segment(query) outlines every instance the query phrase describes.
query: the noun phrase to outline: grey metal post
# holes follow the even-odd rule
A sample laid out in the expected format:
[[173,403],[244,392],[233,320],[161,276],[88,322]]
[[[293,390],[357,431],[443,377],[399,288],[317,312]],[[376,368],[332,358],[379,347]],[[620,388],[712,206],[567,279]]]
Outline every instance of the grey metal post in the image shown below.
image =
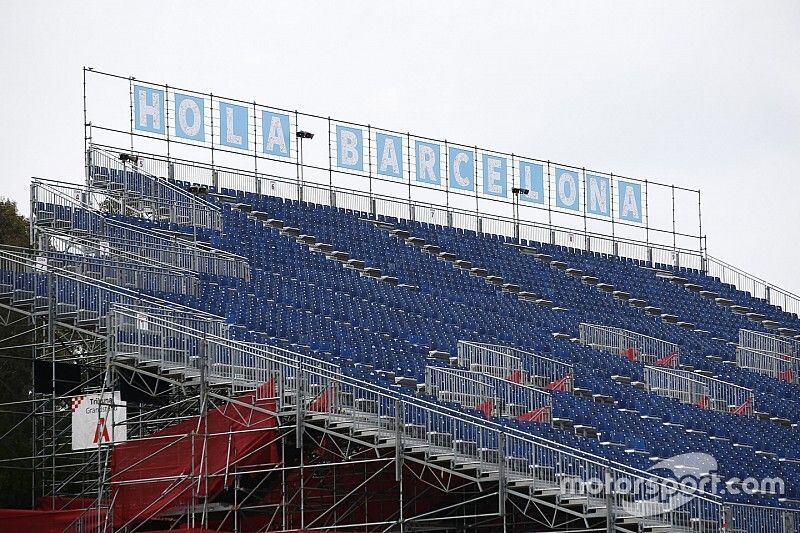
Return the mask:
[[331,207],[335,207],[336,203],[333,191],[332,181],[333,165],[333,150],[332,137],[331,118],[329,117],[327,118],[328,128],[329,154],[329,199]]
[[613,486],[614,481],[613,472],[608,466],[605,470],[605,476],[606,480],[605,487],[606,498],[607,520],[606,529],[607,533],[614,533],[615,529],[615,516],[614,509]]
[[550,244],[554,244],[554,233],[552,227],[552,212],[551,205],[552,187],[550,162],[548,159],[547,164],[547,178],[548,190],[547,199],[548,221],[549,236]]
[[395,455],[395,476],[399,489],[399,519],[400,531],[404,532],[404,508],[403,479],[403,462],[404,446],[403,442],[404,428],[404,404],[399,398],[396,402],[395,429],[396,446]]
[[504,533],[507,531],[506,500],[506,464],[505,441],[505,433],[500,430],[498,437],[498,500],[499,512],[502,519],[503,529]]
[[304,383],[305,379],[302,366],[298,366],[297,370],[295,398],[296,396],[296,448],[301,450],[302,444],[302,437],[304,429],[303,427],[305,411],[304,398]]

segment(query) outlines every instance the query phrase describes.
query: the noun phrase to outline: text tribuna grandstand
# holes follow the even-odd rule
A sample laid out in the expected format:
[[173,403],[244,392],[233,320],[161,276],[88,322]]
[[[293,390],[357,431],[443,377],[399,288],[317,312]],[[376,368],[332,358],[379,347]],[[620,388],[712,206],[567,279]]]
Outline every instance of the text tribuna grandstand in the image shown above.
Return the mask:
[[[31,468],[35,487],[31,511],[0,510],[0,518],[12,528],[70,533],[154,531],[441,531],[800,532],[800,412],[798,376],[798,298],[709,257],[699,230],[696,251],[677,246],[674,212],[669,245],[652,240],[642,195],[647,186],[552,165],[468,149],[308,115],[306,121],[328,129],[328,150],[314,163],[313,137],[296,112],[234,105],[218,98],[90,71],[89,75],[121,85],[131,114],[129,130],[87,121],[86,182],[79,184],[36,179],[31,184],[31,248],[0,249],[0,303],[6,321],[24,316],[36,333],[32,455],[17,463]],[[554,216],[577,216],[578,228],[554,223]],[[599,220],[613,229],[609,236],[588,229]],[[645,240],[623,236],[627,227],[648,233]],[[238,156],[253,168],[226,166]],[[412,184],[431,194],[413,199]],[[548,222],[527,220],[535,208]],[[369,183],[361,192],[340,184]],[[185,155],[210,152],[210,161]],[[740,288],[725,277],[734,272]],[[573,196],[582,213],[573,215]]]

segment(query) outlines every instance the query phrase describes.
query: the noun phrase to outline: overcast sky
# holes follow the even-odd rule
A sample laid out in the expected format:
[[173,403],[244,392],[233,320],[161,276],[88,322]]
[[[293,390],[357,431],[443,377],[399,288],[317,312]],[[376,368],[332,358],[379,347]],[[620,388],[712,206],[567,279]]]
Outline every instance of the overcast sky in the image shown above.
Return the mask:
[[712,254],[794,292],[800,294],[800,211],[798,207],[800,159],[800,2],[641,2],[374,2],[124,2],[35,2],[6,0],[0,20],[0,143],[1,195],[13,198],[27,214],[29,176],[78,181],[83,178],[82,73],[83,66],[324,115],[464,142],[702,190],[703,228]]

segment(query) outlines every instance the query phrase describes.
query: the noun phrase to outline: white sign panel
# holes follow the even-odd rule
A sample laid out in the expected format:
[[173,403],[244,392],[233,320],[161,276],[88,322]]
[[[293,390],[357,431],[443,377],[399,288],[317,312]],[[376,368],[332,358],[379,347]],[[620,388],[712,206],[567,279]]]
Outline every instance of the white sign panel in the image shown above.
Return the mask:
[[97,448],[99,443],[110,443],[123,442],[127,440],[126,415],[126,403],[121,401],[119,392],[113,392],[113,403],[111,393],[82,395],[72,397],[71,405],[72,415],[72,450],[79,450]]

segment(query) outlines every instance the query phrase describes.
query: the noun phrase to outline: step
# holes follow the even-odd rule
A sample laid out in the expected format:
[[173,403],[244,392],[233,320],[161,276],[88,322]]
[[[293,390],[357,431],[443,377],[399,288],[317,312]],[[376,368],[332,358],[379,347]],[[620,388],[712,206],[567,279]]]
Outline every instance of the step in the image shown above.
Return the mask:
[[346,263],[355,269],[359,270],[363,270],[366,266],[364,261],[363,260],[353,259],[349,259]]
[[411,235],[408,231],[400,229],[397,229],[390,231],[390,235],[391,234],[399,238],[406,239],[408,239]]
[[554,260],[550,261],[550,266],[553,268],[561,270],[565,270],[568,268],[568,264],[562,261]]
[[612,285],[608,283],[599,283],[595,286],[599,289],[609,293],[613,293],[615,289],[616,288]]
[[334,251],[334,246],[330,244],[324,243],[316,243],[314,247],[313,248],[323,253],[328,254],[329,254]]
[[449,352],[444,351],[440,350],[431,350],[427,353],[429,358],[441,360],[449,362],[450,360],[450,356]]
[[645,306],[646,306],[647,302],[645,300],[634,298],[628,299],[628,303],[633,306],[641,308]]
[[630,293],[624,291],[616,290],[612,292],[612,295],[619,300],[628,301],[632,298],[631,297]]
[[569,275],[571,275],[578,278],[582,278],[583,276],[583,271],[579,269],[575,268],[568,268],[564,271]]
[[599,281],[597,277],[589,275],[584,275],[581,279],[583,283],[590,285],[596,285]]
[[427,244],[423,245],[422,249],[427,252],[435,255],[439,254],[441,252],[441,248],[439,246],[431,244]]
[[470,269],[471,274],[478,277],[485,277],[489,274],[488,273],[487,269],[479,267],[474,267]]
[[472,269],[472,262],[470,261],[459,259],[454,262],[454,264],[458,267],[463,269],[468,270]]
[[298,228],[292,227],[288,226],[290,227],[284,227],[281,229],[281,233],[285,235],[288,235],[293,237],[297,237],[301,234],[301,230]]
[[549,263],[553,260],[551,256],[547,254],[544,254],[541,253],[537,254],[533,254],[533,257],[538,260],[545,263]]
[[419,237],[409,236],[411,237],[406,238],[406,241],[414,246],[420,247],[420,248],[426,244],[425,240]]
[[516,284],[510,283],[504,283],[502,286],[502,290],[506,292],[515,293],[519,293],[520,291],[520,286]]
[[443,260],[453,262],[457,260],[457,256],[453,253],[449,252],[440,252],[437,257]]

